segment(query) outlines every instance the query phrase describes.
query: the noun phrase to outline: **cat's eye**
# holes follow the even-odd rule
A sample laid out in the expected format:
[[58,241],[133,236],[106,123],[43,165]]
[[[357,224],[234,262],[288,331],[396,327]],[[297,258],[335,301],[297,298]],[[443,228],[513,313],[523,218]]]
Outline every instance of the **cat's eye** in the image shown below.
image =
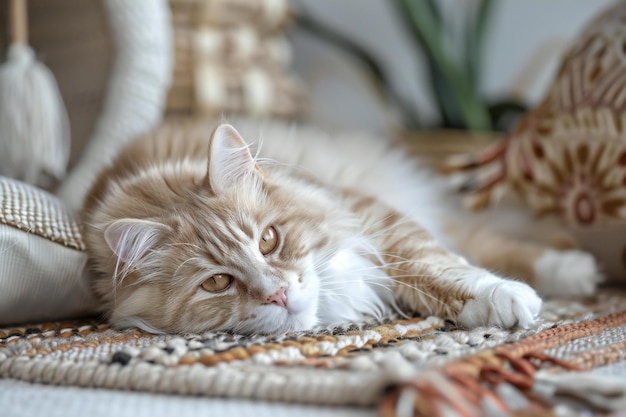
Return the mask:
[[233,277],[228,274],[216,274],[205,280],[201,285],[203,289],[209,292],[220,292],[224,291],[229,288],[233,281]]
[[260,252],[264,255],[268,255],[272,253],[278,246],[278,235],[276,229],[272,226],[268,226],[264,231],[261,237],[259,244],[259,248]]

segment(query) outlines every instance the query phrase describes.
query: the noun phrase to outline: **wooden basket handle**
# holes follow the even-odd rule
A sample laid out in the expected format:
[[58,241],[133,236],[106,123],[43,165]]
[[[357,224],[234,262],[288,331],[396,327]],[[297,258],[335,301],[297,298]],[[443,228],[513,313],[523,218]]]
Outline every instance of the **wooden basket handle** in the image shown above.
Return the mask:
[[10,0],[10,28],[11,44],[26,44],[28,41],[28,31],[27,0]]

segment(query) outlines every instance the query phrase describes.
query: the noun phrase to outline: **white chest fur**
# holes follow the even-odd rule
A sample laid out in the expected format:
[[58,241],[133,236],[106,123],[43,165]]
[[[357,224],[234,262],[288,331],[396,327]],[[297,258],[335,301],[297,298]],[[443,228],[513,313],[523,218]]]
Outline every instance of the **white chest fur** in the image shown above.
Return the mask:
[[353,249],[345,249],[340,251],[322,266],[319,272],[320,282],[320,293],[318,315],[320,325],[327,325],[350,322],[359,322],[368,317],[380,319],[394,310],[393,295],[390,288],[391,280],[385,272],[366,257],[363,256]]

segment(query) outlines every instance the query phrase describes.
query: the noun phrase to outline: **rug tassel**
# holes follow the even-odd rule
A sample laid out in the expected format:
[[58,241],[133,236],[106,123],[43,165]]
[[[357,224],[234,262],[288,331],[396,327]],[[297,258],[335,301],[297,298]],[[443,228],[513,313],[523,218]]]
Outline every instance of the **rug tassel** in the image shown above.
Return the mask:
[[36,60],[35,54],[28,44],[27,13],[26,0],[10,0],[11,43],[8,49],[7,60],[0,68],[0,174],[42,186],[51,186],[51,177],[59,180],[65,175],[70,149],[69,120],[54,76],[46,66]]
[[620,411],[626,408],[626,386],[622,378],[603,375],[585,374],[552,374],[546,371],[541,371],[536,374],[533,389],[533,393],[543,398],[550,399],[561,395],[576,399],[585,404],[590,404],[598,408],[611,411]]

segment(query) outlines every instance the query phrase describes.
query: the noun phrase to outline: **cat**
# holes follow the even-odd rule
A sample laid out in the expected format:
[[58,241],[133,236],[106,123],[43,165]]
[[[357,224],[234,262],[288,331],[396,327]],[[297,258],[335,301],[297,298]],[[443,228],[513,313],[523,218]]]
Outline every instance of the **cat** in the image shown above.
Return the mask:
[[[476,248],[462,248],[458,241],[469,242],[467,230],[452,232],[441,225],[440,186],[431,174],[422,169],[401,150],[384,140],[358,135],[330,136],[316,129],[271,123],[238,122],[237,127],[224,123],[169,121],[153,132],[130,142],[98,177],[85,200],[82,215],[94,290],[107,310],[110,322],[119,327],[135,326],[150,332],[197,333],[209,330],[268,334],[290,332],[383,317],[391,313],[437,315],[467,328],[485,325],[526,328],[535,324],[543,301],[528,284],[502,277],[470,263],[456,252]],[[585,275],[584,283],[595,280],[595,269]]]

